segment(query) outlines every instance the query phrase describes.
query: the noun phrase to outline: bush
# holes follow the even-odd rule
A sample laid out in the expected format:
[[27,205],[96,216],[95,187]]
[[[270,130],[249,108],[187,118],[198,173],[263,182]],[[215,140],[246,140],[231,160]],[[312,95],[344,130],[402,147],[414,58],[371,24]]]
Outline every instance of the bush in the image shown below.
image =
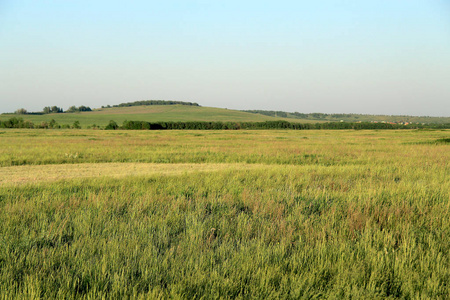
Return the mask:
[[114,121],[112,120],[110,120],[109,124],[104,128],[107,130],[115,130],[119,128],[118,124]]
[[73,124],[72,128],[75,129],[80,129],[81,128],[80,123],[79,121],[75,121]]

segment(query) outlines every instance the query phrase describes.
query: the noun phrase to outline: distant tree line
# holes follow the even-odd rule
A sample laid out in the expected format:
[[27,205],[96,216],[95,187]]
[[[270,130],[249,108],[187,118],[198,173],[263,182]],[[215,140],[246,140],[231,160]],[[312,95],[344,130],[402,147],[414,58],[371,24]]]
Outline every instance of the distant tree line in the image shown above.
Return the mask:
[[356,130],[367,129],[408,129],[431,128],[450,128],[450,124],[440,124],[426,125],[414,124],[404,125],[400,124],[380,123],[363,122],[359,123],[335,122],[321,123],[293,123],[281,120],[279,121],[251,122],[193,122],[157,122],[135,121],[124,121],[123,125],[119,127],[114,121],[112,121],[114,125],[107,129],[114,129],[137,130],[184,130],[225,130],[254,129],[289,129],[298,130],[321,129],[352,129]]
[[[201,106],[197,103],[180,101],[164,100],[143,100],[139,101],[125,103],[123,103],[116,105],[111,106],[113,107],[125,107],[135,106],[156,105],[178,105],[197,106]],[[111,107],[109,104],[107,107]],[[105,108],[104,105],[103,108]]]
[[21,108],[17,110],[16,109],[15,114],[23,115],[28,114],[28,111],[26,109],[22,108]]
[[77,107],[75,106],[68,107],[70,108],[65,112],[69,113],[82,112],[88,111],[92,111],[92,109],[90,107],[82,105],[82,106]]
[[44,121],[43,121],[39,124],[34,124],[33,122],[19,118],[14,117],[4,121],[0,121],[0,128],[18,128],[41,129],[76,129],[80,129],[81,127],[79,121],[75,121],[72,126],[67,124],[62,125],[58,124],[53,118],[50,122]]
[[[290,118],[306,119],[323,120],[330,118],[334,119],[338,119],[353,118],[357,119],[361,116],[371,116],[366,114],[348,114],[340,113],[342,114],[335,113],[337,114],[317,113],[310,113],[288,112],[281,111],[261,110],[242,110],[245,112],[275,117]],[[411,116],[395,116],[398,117],[404,117],[406,118]]]
[[50,107],[48,106],[43,108],[43,114],[58,113],[62,113],[64,112],[62,108],[55,106]]
[[359,121],[368,122],[374,121],[375,122],[380,122],[411,123],[425,123],[432,124],[430,123],[444,124],[449,122],[450,118],[446,117],[415,116],[401,115],[376,115],[364,114],[342,113],[329,114],[325,113],[310,113],[288,112],[281,111],[261,110],[242,110],[245,112],[280,118],[286,118],[301,119],[326,121],[330,122],[341,121],[350,122],[350,123]]
[[[351,129],[355,130],[372,129],[424,129],[428,128],[433,129],[450,129],[450,123],[442,124],[411,124],[407,125],[386,123],[377,123],[363,122],[359,123],[339,122],[315,123],[293,123],[281,120],[277,121],[253,122],[208,122],[200,121],[178,122],[157,122],[135,121],[124,121],[121,127],[115,121],[111,120],[104,128],[96,125],[90,126],[88,128],[112,130],[122,129],[125,130],[241,130],[276,129],[307,130],[326,130]],[[49,122],[43,122],[37,124],[14,117],[8,120],[0,121],[0,128],[47,128],[51,129],[64,128],[72,128],[76,129],[81,128],[79,121],[75,121],[72,125],[60,125],[53,119]]]
[[[22,115],[39,115],[55,113],[64,113],[63,109],[57,106],[45,106],[41,112],[28,112],[25,108],[21,108],[15,111],[15,114]],[[93,110],[89,107],[83,105],[78,107],[74,106],[69,107],[69,109],[64,112],[68,113],[71,113],[87,111],[91,111]]]
[[337,114],[315,113],[309,113],[289,112],[289,113],[282,111],[259,110],[242,110],[245,112],[265,115],[268,116],[286,118],[312,119],[324,119],[329,117],[337,119],[348,118],[352,117],[357,117],[357,115],[351,114]]

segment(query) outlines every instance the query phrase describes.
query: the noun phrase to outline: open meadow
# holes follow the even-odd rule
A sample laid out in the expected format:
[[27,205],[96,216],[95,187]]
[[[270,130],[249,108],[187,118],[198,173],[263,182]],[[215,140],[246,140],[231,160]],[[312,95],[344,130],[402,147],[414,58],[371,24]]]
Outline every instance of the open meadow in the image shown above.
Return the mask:
[[171,298],[194,299],[276,299],[365,298],[450,299],[450,130],[333,130],[141,131],[2,129],[0,135],[0,299],[26,298],[145,299]]

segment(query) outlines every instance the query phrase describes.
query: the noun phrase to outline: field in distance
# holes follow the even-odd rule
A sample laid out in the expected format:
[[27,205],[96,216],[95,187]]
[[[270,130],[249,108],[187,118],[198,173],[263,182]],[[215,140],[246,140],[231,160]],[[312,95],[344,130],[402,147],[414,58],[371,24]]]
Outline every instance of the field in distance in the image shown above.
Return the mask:
[[81,126],[84,128],[95,125],[105,127],[111,119],[121,125],[125,120],[154,122],[165,121],[218,121],[225,122],[229,121],[246,122],[259,122],[279,120],[287,120],[291,122],[304,122],[304,120],[298,119],[291,119],[274,117],[234,110],[218,108],[197,106],[175,105],[151,105],[147,106],[115,107],[97,109],[89,112],[71,113],[57,113],[41,115],[27,115],[5,114],[0,115],[0,120],[6,120],[13,117],[19,117],[37,124],[44,122],[50,122],[53,118],[59,125],[72,125],[75,121],[79,121]]
[[10,299],[25,298],[157,299],[180,298],[256,299],[349,298],[374,299],[386,298],[449,299],[450,294],[450,171],[449,130],[323,130],[157,131],[55,130],[2,129],[0,136],[0,298]]
[[398,123],[411,123],[418,124],[416,123],[433,124],[441,124],[450,123],[450,117],[440,117],[397,115],[380,115],[358,114],[336,114],[314,113],[305,113],[276,111],[254,110],[247,110],[246,112],[265,115],[267,116],[288,118],[292,120],[299,119],[303,122],[337,122],[341,121],[354,123],[357,122],[382,122],[391,123],[389,122]]

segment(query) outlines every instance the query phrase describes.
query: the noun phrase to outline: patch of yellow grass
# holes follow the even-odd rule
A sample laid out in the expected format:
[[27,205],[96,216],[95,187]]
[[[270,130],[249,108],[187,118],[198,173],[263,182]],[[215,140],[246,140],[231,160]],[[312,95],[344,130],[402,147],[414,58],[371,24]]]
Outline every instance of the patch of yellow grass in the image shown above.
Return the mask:
[[117,178],[129,176],[152,175],[178,175],[190,172],[207,172],[229,170],[236,170],[253,169],[267,167],[267,165],[234,163],[224,164],[166,164],[144,163],[87,163],[83,164],[38,165],[29,165],[6,167],[0,168],[0,185],[16,185],[45,182],[51,182],[61,180],[67,180],[80,178],[109,177]]

